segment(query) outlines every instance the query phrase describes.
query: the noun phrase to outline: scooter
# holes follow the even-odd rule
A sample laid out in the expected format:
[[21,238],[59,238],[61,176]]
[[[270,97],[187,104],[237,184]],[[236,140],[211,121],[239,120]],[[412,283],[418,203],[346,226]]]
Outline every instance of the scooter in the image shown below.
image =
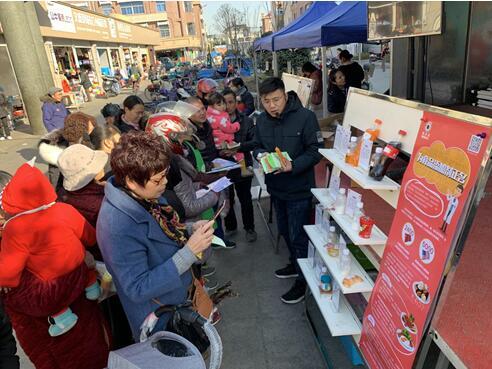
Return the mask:
[[209,369],[219,369],[222,361],[222,343],[218,333],[212,324],[187,306],[164,306],[159,308],[145,319],[141,329],[140,343],[135,344],[110,353],[108,361],[108,369],[142,369],[146,368],[177,369],[206,369],[206,364],[198,348],[181,336],[173,333],[164,331],[150,335],[160,316],[168,312],[173,312],[187,324],[199,324],[210,344],[210,356]]
[[119,83],[118,79],[114,77],[104,76],[102,77],[103,81],[103,89],[105,93],[105,97],[107,98],[111,96],[117,96],[121,91],[120,83]]

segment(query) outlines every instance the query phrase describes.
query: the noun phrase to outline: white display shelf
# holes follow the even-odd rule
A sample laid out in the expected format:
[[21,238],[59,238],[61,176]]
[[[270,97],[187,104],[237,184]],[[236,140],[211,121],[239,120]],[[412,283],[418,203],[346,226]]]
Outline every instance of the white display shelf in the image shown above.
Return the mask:
[[365,172],[359,168],[357,168],[345,163],[345,158],[334,149],[319,149],[320,153],[337,167],[350,178],[359,184],[363,188],[373,190],[385,190],[396,191],[400,189],[400,185],[386,176],[381,181],[377,181],[373,179]]
[[353,230],[351,226],[352,222],[351,218],[344,214],[342,215],[336,214],[334,210],[332,210],[333,202],[333,198],[329,194],[329,189],[316,189],[314,188],[310,190],[320,203],[327,209],[331,216],[342,229],[355,245],[386,245],[387,237],[375,224],[373,227],[372,233],[370,238],[361,238],[356,230]]
[[309,263],[308,259],[297,259],[299,265],[302,272],[327,325],[330,331],[331,335],[335,337],[339,336],[360,335],[362,327],[361,323],[353,311],[343,294],[340,295],[339,311],[335,312],[332,306],[331,298],[328,296],[321,296],[318,285],[315,278],[315,274]]
[[372,279],[370,277],[361,266],[353,255],[350,253],[351,261],[350,276],[358,275],[363,278],[363,282],[356,284],[351,287],[345,287],[343,284],[343,279],[345,278],[342,274],[339,267],[339,258],[330,256],[324,247],[324,243],[323,236],[316,225],[306,225],[304,228],[311,241],[322,258],[329,271],[340,287],[343,294],[371,292],[374,286]]

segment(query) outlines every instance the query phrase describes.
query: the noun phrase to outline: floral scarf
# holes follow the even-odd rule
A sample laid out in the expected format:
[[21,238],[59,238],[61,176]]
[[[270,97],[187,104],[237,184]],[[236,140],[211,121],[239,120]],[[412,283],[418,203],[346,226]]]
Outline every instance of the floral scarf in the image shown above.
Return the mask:
[[158,200],[146,200],[136,197],[132,192],[127,189],[123,190],[147,210],[150,214],[157,222],[167,237],[176,242],[179,247],[184,247],[188,240],[189,235],[188,234],[186,225],[180,221],[180,217],[179,216],[172,206],[168,205],[159,204]]

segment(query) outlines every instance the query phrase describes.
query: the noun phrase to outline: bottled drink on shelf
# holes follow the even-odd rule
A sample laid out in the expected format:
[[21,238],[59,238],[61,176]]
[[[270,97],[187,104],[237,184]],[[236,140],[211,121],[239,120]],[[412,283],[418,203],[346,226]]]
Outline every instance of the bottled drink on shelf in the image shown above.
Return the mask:
[[345,211],[346,199],[346,189],[342,188],[340,188],[335,201],[335,213],[339,215],[343,215]]
[[381,147],[377,147],[374,154],[371,156],[370,165],[370,172],[375,165],[375,164],[379,162],[381,157],[383,154],[383,148]]
[[380,119],[375,119],[375,120],[372,126],[366,130],[364,134],[358,141],[357,146],[355,152],[355,157],[358,164],[360,154],[361,146],[362,148],[363,139],[368,139],[372,141],[373,143],[379,137],[380,129],[382,122]]
[[342,276],[346,277],[350,274],[351,264],[350,251],[346,248],[345,248],[340,255],[339,264],[339,266]]
[[354,166],[358,166],[358,155],[356,155],[357,145],[357,137],[353,136],[352,136],[350,140],[349,147],[345,157],[345,162],[350,165]]
[[368,128],[365,132],[369,134],[370,136],[370,140],[374,142],[378,137],[380,132],[380,127],[382,123],[383,122],[379,119],[375,119],[373,124],[371,128]]
[[331,276],[328,273],[327,267],[323,267],[322,269],[322,273],[320,278],[320,282],[319,289],[321,294],[326,294],[331,292],[332,290]]
[[338,257],[339,255],[339,246],[338,242],[339,242],[337,233],[336,232],[336,228],[332,225],[329,230],[328,239],[328,241],[326,245],[326,249],[328,254],[333,257]]
[[360,229],[360,217],[364,216],[363,204],[362,202],[358,202],[356,205],[356,208],[353,215],[352,222],[351,226],[354,231],[359,231]]
[[402,142],[403,137],[406,135],[406,131],[400,129],[398,139],[393,141],[389,142],[384,149],[382,154],[379,159],[379,161],[374,163],[374,165],[370,171],[368,175],[378,181],[381,181],[384,177],[390,164],[395,160],[399,153],[401,148]]

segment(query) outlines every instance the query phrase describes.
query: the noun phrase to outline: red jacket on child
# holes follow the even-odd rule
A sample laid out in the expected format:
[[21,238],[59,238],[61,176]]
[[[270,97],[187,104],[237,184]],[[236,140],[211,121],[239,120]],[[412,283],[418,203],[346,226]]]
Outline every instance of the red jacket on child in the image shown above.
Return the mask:
[[84,262],[85,246],[93,246],[96,242],[95,230],[76,209],[65,203],[56,203],[57,196],[49,181],[40,170],[26,163],[19,168],[0,196],[0,205],[3,211],[8,214],[2,236],[0,248],[0,287],[15,287],[19,284],[22,272],[26,269],[42,280],[48,281],[57,278],[74,270]]

